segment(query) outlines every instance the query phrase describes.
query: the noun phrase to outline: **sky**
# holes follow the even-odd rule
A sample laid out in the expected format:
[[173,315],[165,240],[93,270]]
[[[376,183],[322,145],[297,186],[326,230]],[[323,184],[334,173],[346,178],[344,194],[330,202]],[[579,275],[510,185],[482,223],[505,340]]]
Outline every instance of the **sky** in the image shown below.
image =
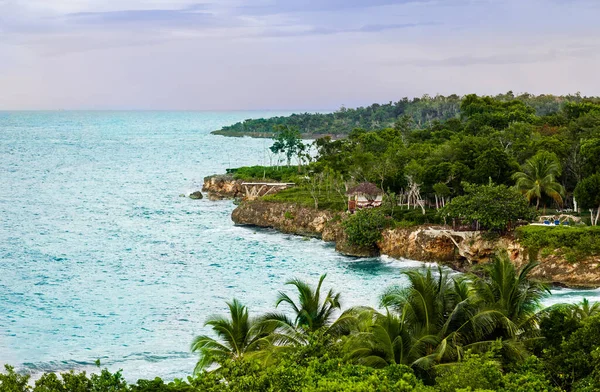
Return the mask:
[[60,109],[123,110],[333,110],[342,106],[353,107],[429,94],[495,94],[509,91],[534,93],[600,95],[600,0],[199,0],[0,0],[0,110]]

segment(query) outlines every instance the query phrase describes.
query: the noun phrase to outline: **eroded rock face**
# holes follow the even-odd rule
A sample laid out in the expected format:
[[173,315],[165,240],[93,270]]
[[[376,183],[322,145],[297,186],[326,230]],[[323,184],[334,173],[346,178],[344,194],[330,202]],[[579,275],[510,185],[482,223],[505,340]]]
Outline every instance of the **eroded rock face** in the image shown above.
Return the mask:
[[234,179],[233,176],[227,175],[215,175],[206,177],[205,176],[202,191],[206,192],[210,200],[217,200],[239,198],[243,197],[244,193],[241,183],[244,181]]
[[[440,263],[460,271],[468,271],[475,265],[489,262],[492,255],[499,249],[506,249],[511,259],[519,269],[529,261],[529,253],[512,237],[503,237],[491,240],[482,237],[479,232],[457,232],[440,227],[426,225],[417,227],[388,229],[382,233],[383,237],[376,248],[361,248],[348,244],[342,225],[343,220],[347,218],[347,213],[335,213],[303,207],[292,204],[268,202],[258,200],[240,204],[232,213],[232,219],[236,224],[275,228],[281,232],[321,238],[325,241],[335,242],[337,251],[348,256],[369,257],[384,254],[392,257]],[[540,265],[532,271],[531,276],[542,281],[569,286],[600,287],[600,256],[590,257],[572,264],[559,255],[542,256],[537,255]]]
[[[274,228],[285,233],[290,233],[313,237],[322,238],[328,222],[332,221],[333,215],[330,211],[319,211],[310,209],[292,204],[266,202],[258,200],[241,203],[232,213],[232,219],[236,224],[251,225]],[[331,235],[329,231],[327,236]]]
[[381,253],[397,258],[409,258],[414,260],[427,261],[453,261],[457,260],[456,248],[451,239],[440,235],[433,235],[429,233],[426,228],[406,228],[402,229],[392,229],[384,231],[382,240],[378,243]]
[[[204,182],[202,190],[207,193],[210,200],[235,199],[243,199],[246,195],[246,191],[245,186],[241,185],[246,181],[236,179],[231,175],[212,175],[204,178]],[[261,196],[274,194],[286,188],[285,186],[275,187],[263,186],[259,185],[254,188],[256,192],[256,196]],[[276,181],[266,180],[257,180],[257,182],[273,183]]]
[[[575,263],[569,262],[559,255],[551,255],[543,258],[539,258],[539,266],[532,270],[531,276],[536,279],[547,282],[572,287],[600,287],[600,256],[587,257]],[[520,269],[527,261],[527,257],[518,257],[512,260]]]

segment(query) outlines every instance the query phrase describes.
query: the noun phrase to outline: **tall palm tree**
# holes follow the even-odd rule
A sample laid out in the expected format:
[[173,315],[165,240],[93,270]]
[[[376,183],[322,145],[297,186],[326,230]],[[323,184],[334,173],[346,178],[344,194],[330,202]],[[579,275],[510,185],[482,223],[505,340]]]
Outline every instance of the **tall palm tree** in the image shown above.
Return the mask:
[[[440,362],[457,360],[469,345],[479,342],[493,330],[500,315],[497,311],[478,307],[471,282],[464,278],[450,278],[440,267],[436,277],[430,268],[424,272],[412,271],[405,273],[410,281],[407,288],[390,288],[382,297],[381,304],[389,310],[384,314],[375,313],[373,324],[369,330],[352,335],[346,345],[350,357],[363,364],[378,367],[393,363],[397,363],[427,369]],[[393,310],[395,314],[390,313],[389,309]]]
[[351,326],[357,322],[356,316],[359,312],[355,309],[350,309],[341,314],[339,318],[334,321],[335,313],[341,309],[340,300],[340,294],[335,292],[331,289],[322,297],[321,289],[326,273],[320,277],[316,288],[311,287],[308,283],[298,279],[293,279],[285,283],[296,288],[298,297],[296,301],[284,292],[279,292],[276,307],[285,303],[294,313],[293,319],[282,313],[270,313],[263,316],[263,322],[277,323],[277,330],[273,341],[279,344],[304,344],[306,336],[318,332],[337,335],[348,333]]
[[200,357],[195,370],[199,371],[215,364],[221,364],[228,359],[237,360],[249,355],[257,353],[270,345],[269,337],[274,330],[274,326],[249,317],[248,309],[237,300],[233,298],[233,302],[227,302],[230,317],[212,316],[205,322],[205,326],[211,326],[219,340],[206,335],[200,335],[195,338],[191,346],[191,351],[199,353]]
[[564,202],[562,198],[565,192],[564,188],[557,180],[561,173],[561,167],[559,162],[556,157],[546,152],[541,152],[526,161],[522,167],[522,171],[515,173],[512,177],[516,182],[516,188],[523,193],[530,203],[534,199],[536,199],[536,209],[539,209],[540,202],[544,195],[550,197],[560,205]]
[[484,305],[495,309],[503,315],[503,338],[513,338],[523,334],[534,333],[538,330],[538,312],[540,308],[540,301],[550,293],[547,286],[541,283],[530,280],[529,275],[538,263],[530,262],[518,270],[510,259],[506,250],[499,252],[492,257],[492,263],[484,267],[485,277],[477,280],[476,287],[477,294]]

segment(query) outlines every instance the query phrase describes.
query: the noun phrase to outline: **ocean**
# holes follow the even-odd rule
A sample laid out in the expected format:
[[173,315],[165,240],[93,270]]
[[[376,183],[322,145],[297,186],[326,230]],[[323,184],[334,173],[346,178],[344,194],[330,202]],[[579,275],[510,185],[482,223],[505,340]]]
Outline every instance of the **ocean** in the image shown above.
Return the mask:
[[[278,290],[286,290],[285,281],[297,277],[314,283],[322,273],[328,273],[324,285],[342,292],[343,307],[362,304],[378,305],[378,297],[387,286],[403,284],[402,270],[424,267],[424,263],[386,258],[356,259],[337,255],[331,244],[261,229],[234,226],[229,217],[235,205],[230,201],[193,200],[179,195],[201,189],[204,176],[224,172],[227,167],[268,163],[269,139],[232,138],[210,135],[211,131],[244,119],[290,114],[275,112],[60,112],[0,112],[0,361],[35,374],[45,371],[61,371],[73,368],[93,371],[96,359],[111,370],[122,369],[128,381],[159,376],[170,380],[191,374],[197,358],[188,350],[194,336],[211,332],[202,325],[209,315],[226,313],[225,301],[236,297],[249,307],[252,316],[272,309]],[[600,290],[556,289],[546,303],[579,301],[583,296],[600,301]]]

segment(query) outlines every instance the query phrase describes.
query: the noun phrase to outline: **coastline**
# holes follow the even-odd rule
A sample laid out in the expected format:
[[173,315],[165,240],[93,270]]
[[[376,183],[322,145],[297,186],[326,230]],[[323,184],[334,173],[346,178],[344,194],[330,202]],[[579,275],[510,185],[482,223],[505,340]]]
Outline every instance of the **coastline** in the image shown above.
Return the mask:
[[[534,254],[523,246],[513,236],[505,236],[494,239],[486,239],[481,232],[470,231],[464,232],[455,231],[436,225],[424,225],[407,228],[397,228],[387,229],[382,232],[382,238],[375,248],[366,248],[350,245],[346,239],[342,225],[347,214],[309,208],[290,203],[264,201],[260,200],[241,202],[230,215],[235,225],[271,228],[283,233],[315,238],[334,243],[337,252],[346,256],[357,257],[372,257],[384,255],[397,259],[409,259],[424,262],[435,262],[461,272],[472,272],[479,265],[489,262],[492,255],[499,249],[506,249],[513,263],[519,268],[526,264],[533,255],[540,265],[531,272],[533,278],[553,285],[574,288],[600,288],[600,257],[596,256],[587,257],[574,263],[567,261],[561,254],[545,254],[540,251]],[[231,177],[211,176],[205,179],[203,190],[207,192],[211,200],[241,197],[239,182]]]

